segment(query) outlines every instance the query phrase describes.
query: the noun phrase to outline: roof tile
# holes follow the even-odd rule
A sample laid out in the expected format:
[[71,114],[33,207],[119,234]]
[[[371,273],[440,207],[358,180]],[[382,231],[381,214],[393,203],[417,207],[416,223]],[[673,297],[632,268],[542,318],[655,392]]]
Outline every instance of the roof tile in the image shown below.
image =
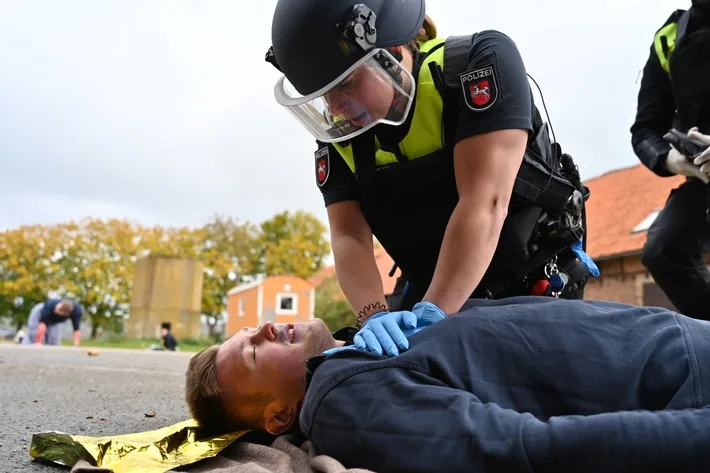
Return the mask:
[[634,228],[655,211],[660,209],[664,206],[670,192],[685,180],[684,176],[659,177],[641,164],[613,171],[586,181],[585,185],[590,188],[590,197],[587,203],[587,253],[594,259],[604,258],[641,251],[646,240],[646,231],[633,232]]

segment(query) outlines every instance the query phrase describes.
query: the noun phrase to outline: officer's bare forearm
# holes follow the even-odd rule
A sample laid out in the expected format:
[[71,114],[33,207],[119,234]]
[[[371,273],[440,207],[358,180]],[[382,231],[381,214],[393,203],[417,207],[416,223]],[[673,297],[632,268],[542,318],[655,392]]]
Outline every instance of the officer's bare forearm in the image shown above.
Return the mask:
[[340,285],[347,299],[358,318],[358,321],[363,322],[372,315],[385,309],[386,305],[381,277],[374,258],[372,239],[363,240],[349,235],[339,235],[332,240],[333,251],[336,264],[336,274]]
[[507,206],[497,205],[484,205],[479,202],[461,200],[457,205],[447,226],[432,283],[423,299],[435,304],[448,314],[456,314],[478,285],[490,264],[498,242],[502,226],[507,214]]

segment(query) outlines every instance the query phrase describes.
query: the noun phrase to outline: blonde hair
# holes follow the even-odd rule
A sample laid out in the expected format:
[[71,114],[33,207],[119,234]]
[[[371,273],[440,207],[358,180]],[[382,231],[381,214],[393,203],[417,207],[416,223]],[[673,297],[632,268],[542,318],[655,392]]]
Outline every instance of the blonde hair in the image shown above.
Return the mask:
[[190,413],[200,428],[200,437],[206,437],[244,430],[261,429],[260,421],[263,417],[264,408],[274,397],[267,394],[259,394],[243,396],[234,396],[227,401],[222,397],[224,390],[220,388],[218,381],[216,359],[219,345],[214,345],[199,352],[190,359],[185,377],[185,399]]
[[410,51],[414,51],[419,49],[419,44],[433,39],[437,37],[437,29],[435,24],[433,20],[426,14],[421,28],[415,39],[408,43],[406,46]]

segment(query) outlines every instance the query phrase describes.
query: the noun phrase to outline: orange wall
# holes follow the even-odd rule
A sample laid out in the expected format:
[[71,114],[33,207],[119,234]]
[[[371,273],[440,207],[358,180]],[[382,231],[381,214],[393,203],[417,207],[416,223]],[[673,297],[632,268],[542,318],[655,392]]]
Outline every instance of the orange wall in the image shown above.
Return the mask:
[[[226,336],[229,337],[244,327],[257,327],[268,321],[275,323],[295,323],[312,319],[311,303],[313,287],[311,283],[300,278],[291,276],[272,276],[262,281],[261,285],[235,293],[229,295],[227,305],[228,321],[226,329]],[[279,293],[295,294],[297,298],[297,314],[291,314],[277,313],[276,309],[277,297]],[[239,298],[244,299],[244,316],[239,315]],[[259,313],[260,304],[259,297],[261,297],[261,313]]]
[[[227,336],[231,336],[239,330],[245,327],[259,327],[258,306],[258,297],[259,287],[255,287],[238,293],[232,294],[228,297],[228,313]],[[244,316],[239,315],[239,299],[244,298]]]
[[[311,299],[312,285],[308,282],[299,278],[290,276],[274,276],[266,279],[263,283],[263,296],[262,323],[269,321],[277,323],[293,323],[307,320],[311,320]],[[293,315],[289,314],[280,314],[276,313],[277,294],[286,292],[296,294],[298,299],[297,304],[297,314]],[[290,290],[286,290],[285,285],[290,285]]]

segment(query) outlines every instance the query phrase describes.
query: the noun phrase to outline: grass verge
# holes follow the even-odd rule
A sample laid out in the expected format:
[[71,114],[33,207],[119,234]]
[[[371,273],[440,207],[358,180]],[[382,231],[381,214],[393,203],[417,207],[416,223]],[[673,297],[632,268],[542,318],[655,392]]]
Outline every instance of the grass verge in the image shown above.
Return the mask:
[[[87,347],[137,349],[146,349],[153,345],[161,345],[160,339],[129,339],[114,336],[103,339],[91,340],[82,340],[81,345]],[[196,340],[187,339],[183,340],[178,340],[178,345],[179,351],[186,352],[197,352],[214,344],[215,343],[205,340]],[[72,340],[62,339],[62,345],[72,345]]]

